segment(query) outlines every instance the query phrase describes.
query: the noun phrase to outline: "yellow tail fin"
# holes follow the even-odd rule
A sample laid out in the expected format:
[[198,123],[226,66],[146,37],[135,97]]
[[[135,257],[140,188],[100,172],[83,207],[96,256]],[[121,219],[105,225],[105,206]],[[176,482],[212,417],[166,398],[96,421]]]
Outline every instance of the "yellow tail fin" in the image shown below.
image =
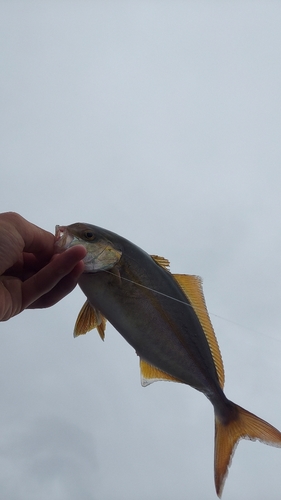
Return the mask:
[[281,433],[275,428],[263,420],[239,406],[232,403],[233,407],[233,417],[227,424],[221,423],[218,417],[215,417],[215,481],[217,496],[221,496],[229,465],[239,440],[243,438],[253,440],[259,440],[263,443],[275,446],[281,446]]

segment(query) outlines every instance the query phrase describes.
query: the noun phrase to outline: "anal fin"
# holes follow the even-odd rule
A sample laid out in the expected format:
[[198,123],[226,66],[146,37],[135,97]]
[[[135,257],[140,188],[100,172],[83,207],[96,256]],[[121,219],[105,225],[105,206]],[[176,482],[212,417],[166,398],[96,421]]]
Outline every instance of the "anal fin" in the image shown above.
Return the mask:
[[141,383],[141,384],[144,388],[145,387],[156,381],[166,381],[181,382],[181,381],[174,377],[153,366],[142,359],[140,358]]

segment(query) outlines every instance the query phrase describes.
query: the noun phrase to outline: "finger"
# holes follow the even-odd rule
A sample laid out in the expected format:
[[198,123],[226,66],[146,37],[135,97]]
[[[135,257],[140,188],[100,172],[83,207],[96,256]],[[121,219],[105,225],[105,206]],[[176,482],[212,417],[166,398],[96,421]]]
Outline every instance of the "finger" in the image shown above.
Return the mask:
[[44,267],[51,259],[41,261],[36,258],[32,253],[23,253],[21,258],[3,273],[4,276],[10,276],[17,277],[24,281]]
[[53,253],[53,247],[55,239],[53,234],[29,222],[17,213],[11,212],[0,214],[0,221],[1,225],[12,228],[15,228],[18,233],[22,239],[23,243],[23,247],[22,250],[26,252],[31,252],[37,254],[43,253],[47,256],[51,256]]
[[67,295],[74,289],[77,284],[77,282],[84,269],[83,263],[79,262],[74,268],[71,273],[64,277],[59,282],[54,288],[34,302],[28,306],[29,309],[40,308],[46,308],[50,307],[54,305]]
[[[22,285],[22,296],[23,298],[22,305],[23,310],[28,307],[43,296],[49,292],[65,277],[71,273],[80,260],[81,262],[86,254],[86,249],[82,246],[78,245],[69,249],[63,253],[55,256],[55,258],[47,265],[37,273],[25,281]],[[83,262],[79,268],[80,275],[83,270]]]

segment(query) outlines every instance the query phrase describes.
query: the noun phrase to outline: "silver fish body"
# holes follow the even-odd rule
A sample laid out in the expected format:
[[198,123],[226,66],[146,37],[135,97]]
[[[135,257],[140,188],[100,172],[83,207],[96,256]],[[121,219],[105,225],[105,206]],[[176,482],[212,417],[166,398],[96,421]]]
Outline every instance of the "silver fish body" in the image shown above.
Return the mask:
[[202,392],[213,401],[223,397],[219,384],[216,370],[209,346],[197,316],[188,299],[170,273],[156,263],[151,256],[135,245],[121,237],[117,237],[112,233],[110,237],[113,245],[118,243],[122,256],[118,264],[121,280],[117,274],[108,272],[86,273],[82,275],[79,281],[79,285],[92,305],[99,310],[135,350],[140,357],[152,365]]
[[217,495],[221,495],[230,460],[239,438],[258,439],[263,442],[281,447],[281,433],[268,423],[227,399],[223,391],[224,379],[223,362],[205,304],[200,281],[197,277],[186,275],[172,275],[167,268],[168,261],[162,258],[150,255],[131,242],[114,233],[90,224],[77,223],[66,227],[57,226],[57,247],[61,250],[75,244],[82,244],[89,250],[86,258],[85,271],[79,279],[79,285],[88,299],[80,313],[75,327],[76,335],[86,332],[96,326],[103,339],[106,318],[136,351],[140,358],[143,386],[155,380],[172,380],[187,384],[205,394],[212,403],[215,411],[215,480]]

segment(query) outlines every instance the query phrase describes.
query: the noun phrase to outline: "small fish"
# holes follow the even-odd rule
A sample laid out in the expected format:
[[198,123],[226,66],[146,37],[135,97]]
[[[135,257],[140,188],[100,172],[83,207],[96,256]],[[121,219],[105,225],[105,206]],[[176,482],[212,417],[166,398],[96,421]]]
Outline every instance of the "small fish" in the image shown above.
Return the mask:
[[87,299],[78,316],[74,331],[74,337],[83,334],[96,327],[102,339],[104,338],[106,318],[136,351],[140,359],[141,380],[143,387],[157,380],[170,380],[187,384],[203,393],[213,403],[215,414],[215,483],[217,495],[221,496],[224,482],[235,446],[241,438],[261,441],[269,445],[281,446],[281,433],[271,425],[227,399],[223,391],[224,381],[224,368],[219,348],[206,307],[200,278],[196,276],[177,274],[171,274],[169,270],[169,261],[162,257],[150,255],[126,239],[114,233],[90,224],[76,223],[69,226],[56,226],[56,243],[57,251],[62,251],[74,245],[81,244],[85,246],[88,252],[85,258],[85,271],[79,279],[79,284]]

